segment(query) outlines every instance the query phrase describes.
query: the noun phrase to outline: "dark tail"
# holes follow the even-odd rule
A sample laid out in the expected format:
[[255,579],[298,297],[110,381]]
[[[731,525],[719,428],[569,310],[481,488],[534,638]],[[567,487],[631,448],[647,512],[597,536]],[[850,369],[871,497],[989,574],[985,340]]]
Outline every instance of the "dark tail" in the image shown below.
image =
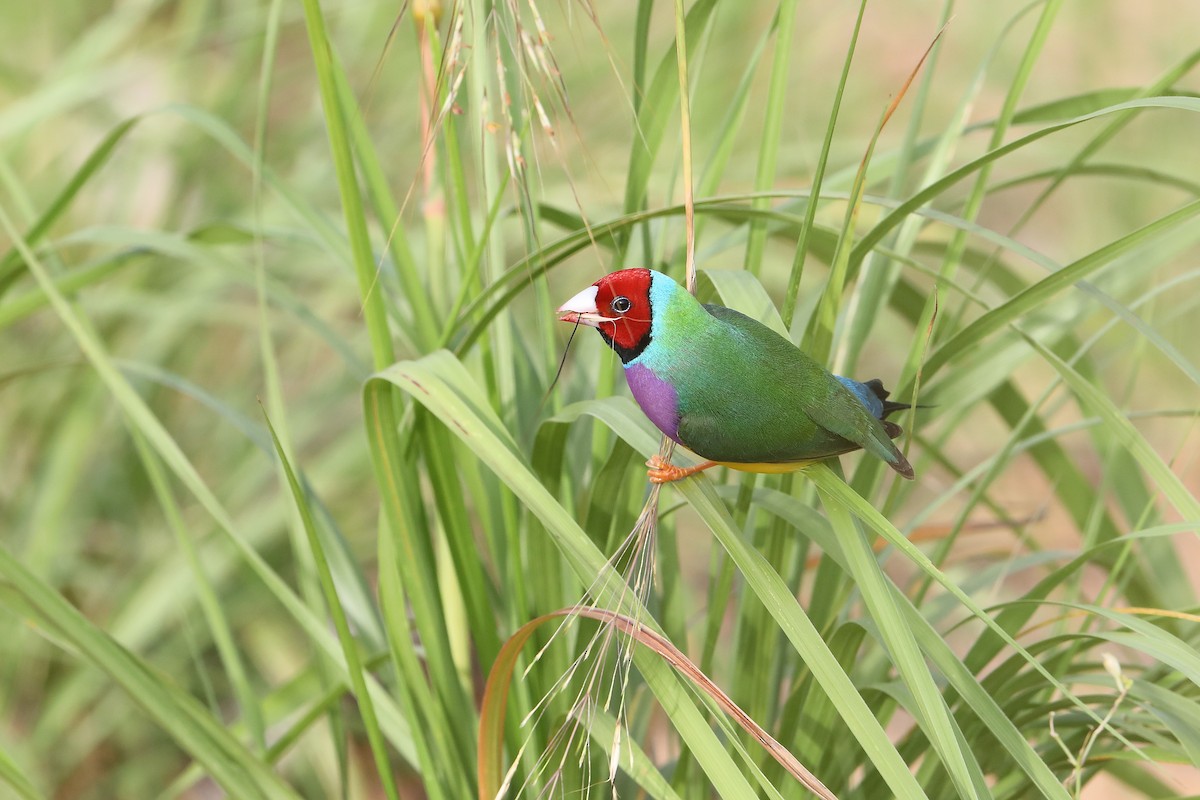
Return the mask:
[[[897,411],[925,407],[925,406],[896,402],[888,400],[889,392],[884,387],[880,379],[872,379],[863,384],[881,401],[883,409],[880,419],[890,439],[896,439],[903,433],[903,429],[895,423],[887,420],[888,415]],[[915,474],[912,466],[903,455],[896,451],[897,461],[893,463],[889,462],[889,466],[903,477],[909,480],[914,480]]]
[[889,415],[895,412],[903,410],[929,408],[934,406],[891,401],[887,399],[890,394],[888,390],[884,388],[882,381],[877,378],[864,382],[864,385],[869,388],[882,403],[883,407],[882,419],[886,420]]

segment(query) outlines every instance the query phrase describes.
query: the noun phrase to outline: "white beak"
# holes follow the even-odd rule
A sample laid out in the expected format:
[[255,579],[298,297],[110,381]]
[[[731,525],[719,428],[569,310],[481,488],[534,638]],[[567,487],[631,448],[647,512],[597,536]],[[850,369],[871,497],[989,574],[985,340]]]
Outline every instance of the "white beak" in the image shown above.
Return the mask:
[[583,324],[598,328],[599,323],[614,321],[599,314],[596,302],[598,286],[592,285],[575,295],[557,309],[560,321]]

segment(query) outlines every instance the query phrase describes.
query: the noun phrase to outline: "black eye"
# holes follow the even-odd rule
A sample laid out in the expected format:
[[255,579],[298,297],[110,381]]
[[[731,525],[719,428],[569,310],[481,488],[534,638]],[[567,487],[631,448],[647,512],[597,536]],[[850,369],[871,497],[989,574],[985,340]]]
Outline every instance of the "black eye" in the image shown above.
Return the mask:
[[622,314],[628,312],[632,305],[630,300],[624,296],[616,296],[609,305],[614,312]]

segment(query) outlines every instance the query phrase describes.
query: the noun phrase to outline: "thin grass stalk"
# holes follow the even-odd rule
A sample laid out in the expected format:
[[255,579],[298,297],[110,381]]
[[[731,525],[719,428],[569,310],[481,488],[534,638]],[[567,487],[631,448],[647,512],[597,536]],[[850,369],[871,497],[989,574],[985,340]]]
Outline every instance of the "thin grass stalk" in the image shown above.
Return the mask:
[[[995,150],[1001,145],[1008,130],[1020,99],[1062,4],[1060,0],[1038,0],[1044,3],[1041,14],[1030,37],[1013,81],[1010,85],[999,115],[993,126],[987,150]],[[986,196],[986,185],[992,169],[992,163],[982,165],[967,199],[961,216],[968,221],[975,221]],[[959,234],[952,239],[941,269],[942,279],[952,279],[957,270],[966,236]],[[958,319],[953,319],[950,329],[958,328]],[[941,338],[938,334],[935,320],[935,338]]]
[[198,600],[211,636],[238,701],[242,719],[253,747],[258,754],[266,750],[265,730],[262,711],[235,641],[229,621],[201,562],[194,542],[172,493],[162,466],[142,435],[134,429],[133,434],[134,444],[166,518],[180,548],[186,557],[196,583]]
[[403,222],[404,209],[397,204],[387,181],[387,172],[371,139],[362,110],[358,105],[343,69],[338,69],[335,74],[341,111],[345,118],[355,156],[360,166],[376,219],[393,221],[385,245],[395,267],[401,289],[408,302],[411,318],[408,334],[421,352],[432,348],[437,340],[437,324],[434,316],[435,306],[423,301],[427,293],[418,272],[418,268]]
[[856,224],[864,196],[868,168],[880,135],[900,104],[940,36],[939,32],[919,60],[900,89],[883,112],[871,137],[852,184],[849,201],[826,283],[808,328],[809,352],[819,362],[829,362],[834,354],[835,337],[844,291],[849,278],[849,269]]
[[389,759],[389,755],[364,675],[364,666],[358,650],[358,645],[351,631],[307,501],[275,430],[268,418],[267,425],[295,502],[300,514],[328,609],[332,617],[346,661],[347,670],[376,766],[376,771],[385,795],[391,800],[398,800],[399,796]]
[[395,358],[382,292],[378,290],[375,263],[366,224],[366,217],[359,190],[350,141],[337,86],[336,70],[319,0],[304,0],[305,19],[324,110],[324,115],[353,261],[361,295],[364,321],[370,338],[374,365],[378,370],[392,363]]
[[[279,437],[285,451],[292,452],[292,443],[278,361],[276,357],[268,298],[265,247],[260,234],[255,241],[255,283],[259,312],[259,349],[266,392],[266,407],[277,422]],[[261,226],[262,209],[263,173],[267,150],[268,114],[283,6],[282,0],[272,0],[268,9],[258,87],[253,144],[254,158],[252,172],[252,204],[257,226]],[[301,595],[308,606],[319,614],[321,608],[320,587],[310,552],[304,545],[303,523],[297,514],[291,514],[288,529],[293,556],[299,565],[298,574]],[[329,712],[330,737],[334,747],[343,794],[347,792],[349,779],[348,760],[349,741],[340,709],[334,704]],[[335,682],[331,669],[325,659],[318,657],[316,668],[325,686]],[[287,484],[286,476],[280,471],[278,478],[282,486]]]
[[[470,705],[458,677],[441,602],[437,592],[432,546],[412,510],[420,501],[411,491],[414,476],[410,464],[398,454],[403,447],[397,436],[396,400],[391,398],[373,407],[380,424],[372,439],[379,485],[386,487],[384,505],[389,519],[388,531],[402,539],[400,569],[428,660],[430,676],[450,719],[469,717]],[[364,319],[370,335],[375,366],[380,369],[394,361],[394,352],[366,226],[365,210],[360,199],[349,138],[338,95],[334,64],[318,0],[305,0],[305,15],[325,111],[325,117],[363,305]],[[473,744],[468,731],[458,726],[455,738],[460,755],[468,763],[472,760]]]
[[[798,239],[781,312],[785,325],[792,331],[800,284],[809,247],[809,239],[815,220],[816,208],[821,197],[821,191],[844,92],[862,24],[867,0],[861,0],[853,29],[848,44],[824,137],[814,173],[808,201],[805,209],[804,222]],[[793,332],[793,341],[797,338]]]
[[[781,138],[783,113],[789,85],[788,74],[793,50],[792,43],[797,5],[796,0],[782,0],[777,8],[775,21],[776,37],[773,62],[767,93],[767,103],[763,118],[763,134],[757,149],[758,159],[753,185],[755,192],[764,192],[771,188],[774,182],[779,146]],[[745,268],[756,276],[760,275],[767,234],[765,224],[757,223],[751,225],[748,235],[745,262]],[[765,208],[767,201],[763,198],[754,200],[756,207]]]
[[[883,310],[896,277],[890,258],[875,250],[864,264],[858,286],[846,311],[847,333],[843,340],[842,366],[847,374],[853,374],[857,368],[861,350],[877,317]],[[918,158],[917,147],[927,102],[938,74],[937,65],[940,50],[940,35],[927,56],[912,104],[913,109],[898,151],[898,157],[887,192],[887,197],[899,197],[910,178],[908,173]],[[901,256],[907,256],[915,243],[920,223],[915,217],[889,243],[890,248]],[[944,31],[950,22],[954,0],[945,0],[938,29]],[[945,161],[935,156],[927,166],[926,175],[941,173]],[[955,134],[953,127],[946,132],[947,139]]]

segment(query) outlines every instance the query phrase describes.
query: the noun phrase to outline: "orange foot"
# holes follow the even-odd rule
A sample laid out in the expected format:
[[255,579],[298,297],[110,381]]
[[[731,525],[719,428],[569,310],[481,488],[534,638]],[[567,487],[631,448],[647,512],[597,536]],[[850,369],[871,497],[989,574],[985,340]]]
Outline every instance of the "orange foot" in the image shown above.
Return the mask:
[[662,460],[660,456],[656,455],[645,463],[649,468],[647,473],[650,481],[657,484],[672,482],[691,476],[716,465],[714,461],[707,461],[691,467],[679,467]]

